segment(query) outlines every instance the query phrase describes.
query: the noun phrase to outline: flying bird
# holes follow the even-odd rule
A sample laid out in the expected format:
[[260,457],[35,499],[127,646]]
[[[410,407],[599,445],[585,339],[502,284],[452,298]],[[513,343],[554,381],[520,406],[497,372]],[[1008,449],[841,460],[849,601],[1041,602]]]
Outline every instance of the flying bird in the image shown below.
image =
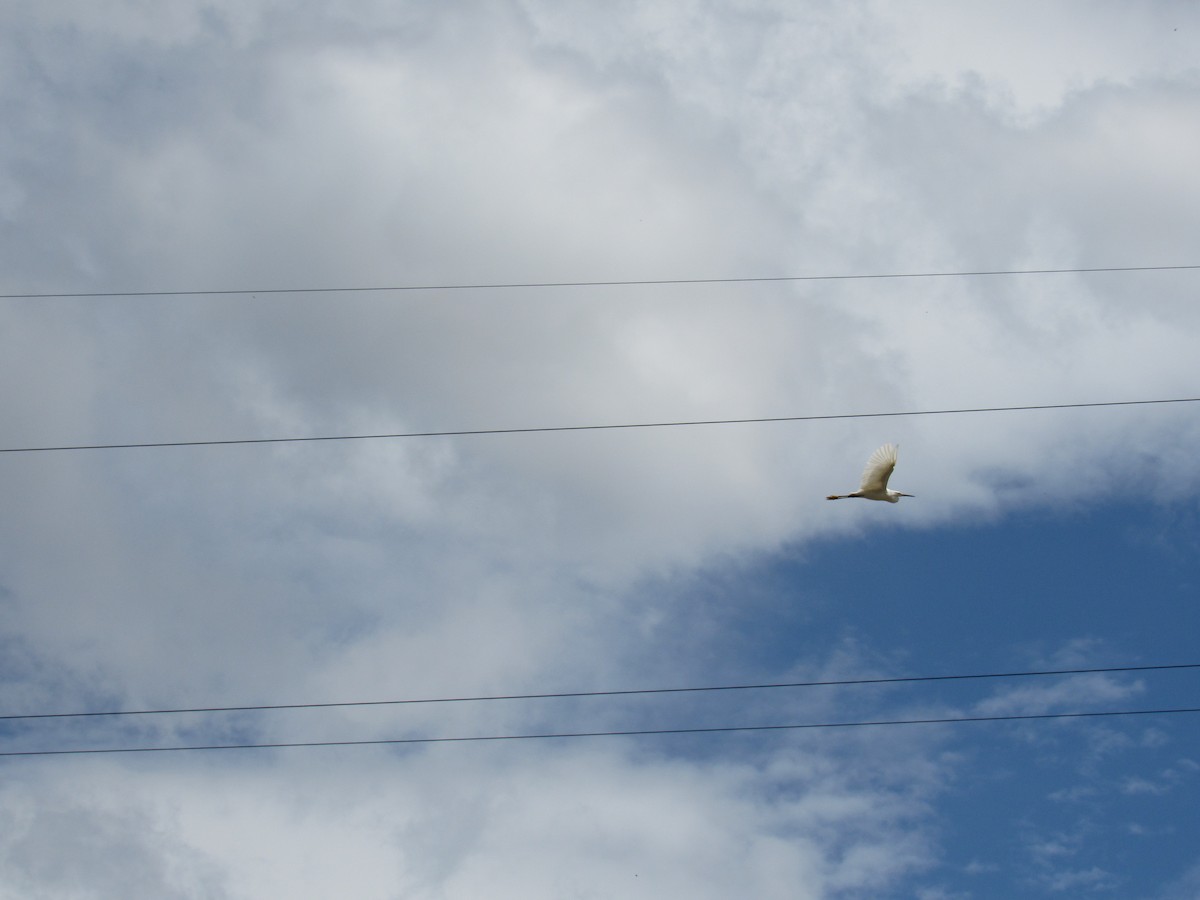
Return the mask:
[[889,443],[878,448],[870,457],[863,472],[859,489],[845,495],[828,495],[827,500],[850,498],[859,498],[897,503],[900,497],[912,497],[913,495],[887,489],[887,484],[896,464],[898,447]]

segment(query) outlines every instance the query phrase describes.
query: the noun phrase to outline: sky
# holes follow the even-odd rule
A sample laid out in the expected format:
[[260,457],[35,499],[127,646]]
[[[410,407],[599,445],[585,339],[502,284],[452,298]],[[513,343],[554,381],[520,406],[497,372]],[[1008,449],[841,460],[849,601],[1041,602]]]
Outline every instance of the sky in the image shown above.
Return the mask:
[[[1191,3],[719,2],[374,2],[61,0],[0,10],[0,716],[0,884],[0,897],[323,898],[908,898],[1111,897],[1172,900],[1200,897],[1200,716],[1188,713],[1002,720],[995,718],[1200,707],[1200,669],[1017,673],[1200,664],[1200,406],[1195,402],[1082,406],[1200,398],[1197,228],[1200,224],[1200,9]],[[346,742],[966,718],[992,721],[408,744]],[[868,455],[886,441],[901,445],[892,488],[916,495],[897,504],[823,498],[854,489]],[[864,680],[873,684],[358,706],[312,704]],[[788,418],[792,421],[280,443],[262,439]],[[333,746],[47,755],[35,751],[317,742]],[[286,705],[309,708],[20,719],[48,714]],[[898,682],[923,676],[1000,674],[1013,677]],[[923,277],[771,280],[888,273]],[[1011,411],[864,416],[1006,407]],[[182,442],[188,446],[43,449]]]

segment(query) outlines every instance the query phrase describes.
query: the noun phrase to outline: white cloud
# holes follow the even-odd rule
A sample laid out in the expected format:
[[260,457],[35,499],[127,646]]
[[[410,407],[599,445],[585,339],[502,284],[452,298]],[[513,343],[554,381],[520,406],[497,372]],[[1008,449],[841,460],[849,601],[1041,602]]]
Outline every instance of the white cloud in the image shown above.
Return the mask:
[[[870,890],[928,862],[928,849],[918,828],[897,842],[892,829],[918,824],[925,814],[887,788],[841,764],[822,781],[829,799],[813,805],[800,781],[775,780],[792,757],[803,766],[804,752],[780,751],[769,790],[755,766],[665,759],[609,744],[542,750],[531,745],[495,752],[478,747],[453,747],[399,754],[337,750],[229,763],[196,757],[163,766],[94,765],[58,768],[54,773],[39,771],[6,789],[3,849],[7,883],[51,886],[66,896],[72,891],[114,892],[121,884],[158,886],[163,896],[326,896],[350,885],[360,897],[503,897],[602,896],[637,890],[661,896],[726,897],[742,888],[762,897],[821,897],[835,889]],[[80,845],[78,867],[59,868],[48,882],[37,861],[70,849],[71,835],[126,867],[120,876],[90,864]],[[127,821],[110,828],[114,808]]]
[[1131,795],[1143,795],[1147,794],[1154,795],[1165,793],[1166,788],[1160,785],[1157,785],[1144,778],[1133,777],[1125,779],[1121,787],[1123,793]]
[[1055,713],[1065,711],[1081,711],[1100,704],[1112,705],[1141,693],[1144,689],[1142,682],[1125,680],[1102,674],[1089,674],[1058,678],[1047,684],[1023,684],[1016,687],[1005,687],[994,696],[979,702],[974,708],[977,715],[1014,715]]
[[1177,878],[1158,896],[1157,900],[1186,900],[1190,897],[1194,897],[1200,889],[1200,862],[1198,862]]
[[1090,891],[1104,891],[1111,890],[1117,885],[1112,874],[1098,867],[1092,867],[1087,869],[1073,870],[1062,870],[1047,874],[1040,882],[1051,892],[1077,891],[1083,890]]
[[[1067,13],[1039,12],[1041,27],[936,3],[903,18],[874,4],[632,4],[595,10],[537,3],[435,7],[261,2],[173,6],[62,4],[1,13],[0,258],[7,290],[207,289],[725,277],[1187,261],[1195,226],[1195,75],[1181,50],[1131,50],[1126,34],[1153,35],[1169,16],[1104,7],[1059,54],[1007,36],[1052,33]],[[714,662],[716,636],[748,616],[753,591],[690,590],[788,545],[877,525],[891,510],[821,505],[879,441],[880,420],[378,442],[21,455],[0,458],[0,568],[5,710],[374,699],[706,681],[777,665],[750,655]],[[590,424],[1164,397],[1190,393],[1196,377],[1190,280],[1167,274],[586,289],[9,301],[0,310],[0,408],[7,446]],[[729,755],[694,745],[326,753],[42,767],[6,789],[0,880],[27,895],[330,896],[356,878],[355,896],[614,896],[878,896],[937,859],[929,806],[957,764],[932,734],[745,744]],[[907,524],[973,520],[1018,507],[1195,487],[1197,424],[1184,408],[887,421],[887,438],[901,442]],[[119,726],[46,724],[20,741],[186,740],[200,734],[279,739],[512,730],[570,722],[654,721],[664,708],[490,704]],[[981,714],[1069,709],[1130,699],[1137,683],[1092,676],[1006,690],[974,707]],[[870,704],[833,692],[777,705],[746,699],[721,713],[830,715]],[[797,672],[862,671],[871,655],[831,643],[827,657],[790,661]],[[1104,883],[1085,867],[1058,878]],[[91,872],[100,856],[128,863]],[[79,866],[52,865],[64,847]]]

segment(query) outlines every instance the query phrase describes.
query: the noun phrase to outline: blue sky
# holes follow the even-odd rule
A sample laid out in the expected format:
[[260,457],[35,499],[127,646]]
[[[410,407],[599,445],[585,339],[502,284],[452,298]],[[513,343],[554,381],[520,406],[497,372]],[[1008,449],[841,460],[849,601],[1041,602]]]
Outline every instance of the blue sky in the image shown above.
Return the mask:
[[[805,416],[1195,398],[1198,393],[1194,270],[816,281],[718,281],[786,276],[1196,265],[1200,13],[1190,4],[1005,4],[1002,12],[954,2],[323,3],[221,0],[167,4],[63,2],[0,12],[0,411],[4,448]],[[1196,403],[599,431],[0,454],[0,713],[288,704],[1194,663],[1200,522]],[[15,758],[0,760],[0,896],[468,898],[951,898],[1115,896],[1175,900],[1199,894],[1197,716],[1181,715],[504,743]],[[0,750],[350,740],[1054,713],[1200,706],[1193,670],[848,687],[7,722]],[[892,487],[917,495],[896,505],[823,499],[853,488],[871,450],[889,440],[901,445]],[[718,283],[301,293],[282,289],[674,280]]]
[[[1186,508],[1111,501],[1087,510],[1020,512],[1002,522],[881,536],[869,566],[854,564],[864,549],[861,542],[839,542],[786,569],[786,580],[832,600],[816,632],[840,635],[900,658],[904,672],[931,674],[1088,666],[1103,658],[1106,665],[1138,665],[1191,660],[1192,604],[1196,588],[1194,516]],[[974,897],[1007,897],[1054,885],[1067,872],[1093,875],[1066,892],[1070,896],[1093,888],[1121,896],[1156,896],[1155,889],[1192,863],[1197,769],[1187,749],[1196,742],[1196,723],[1187,717],[1077,723],[959,725],[947,741],[964,758],[938,808],[948,847],[939,884]],[[1195,697],[1194,671],[1097,677],[920,687],[887,696],[880,709],[933,697],[961,710],[1011,690],[1037,691],[1068,683],[1113,686],[1111,699],[1090,708],[1190,707]],[[852,570],[855,587],[848,591],[844,582]],[[962,873],[962,865],[980,867],[978,873]]]

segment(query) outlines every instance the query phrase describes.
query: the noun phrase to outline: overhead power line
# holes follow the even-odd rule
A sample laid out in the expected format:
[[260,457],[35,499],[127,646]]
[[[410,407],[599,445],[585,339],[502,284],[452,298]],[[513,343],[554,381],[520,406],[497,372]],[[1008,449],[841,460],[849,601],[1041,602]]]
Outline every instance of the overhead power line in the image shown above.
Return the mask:
[[936,271],[897,273],[857,273],[746,277],[517,282],[414,284],[333,287],[135,291],[12,293],[0,294],[0,299],[131,298],[157,296],[165,297],[250,295],[441,291],[685,285],[768,283],[818,281],[862,280],[1103,273],[1191,270],[1200,269],[1200,264],[1180,265],[1056,268],[1008,270]]
[[626,696],[842,686],[856,686],[1077,675],[1084,674],[1106,674],[1196,669],[1200,668],[1200,663],[1183,663],[1133,666],[918,676],[911,676],[704,686],[465,696],[430,698],[228,706],[100,711],[14,714],[0,715],[0,721],[100,717],[136,716],[199,713],[218,713],[430,704]]
[[77,748],[46,750],[0,751],[0,757],[21,757],[203,751],[428,744],[560,739],[762,732],[867,727],[1025,721],[1200,713],[1200,707],[1073,712],[835,722],[764,725],[622,730],[585,732],[525,733],[527,734],[350,740],[340,741],[318,741],[98,748]]
[[371,440],[591,431],[812,421],[1008,412],[1189,403],[1200,401],[1200,397],[1178,398],[949,409],[721,419],[580,425],[544,426],[365,434],[351,434],[287,437],[217,439],[14,447],[0,448],[0,453],[12,453],[238,445]]

